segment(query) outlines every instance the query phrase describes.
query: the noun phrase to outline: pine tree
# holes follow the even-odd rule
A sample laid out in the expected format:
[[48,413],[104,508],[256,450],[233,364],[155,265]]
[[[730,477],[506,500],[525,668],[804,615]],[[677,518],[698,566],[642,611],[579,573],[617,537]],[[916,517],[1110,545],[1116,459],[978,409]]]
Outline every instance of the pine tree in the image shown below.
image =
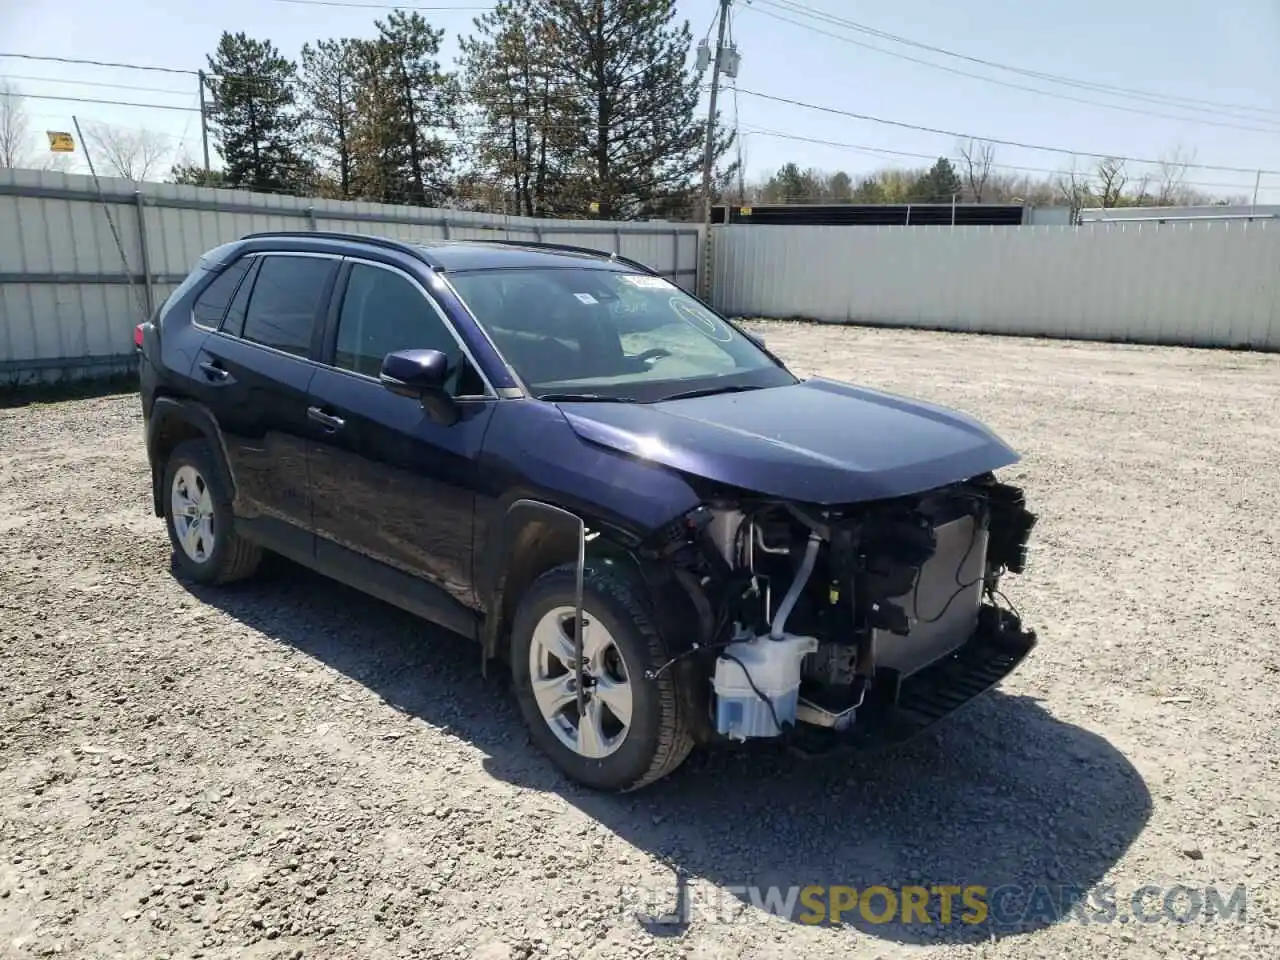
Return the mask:
[[[548,63],[554,64],[553,82],[566,94],[558,126],[576,132],[572,142],[580,173],[573,200],[583,211],[594,201],[602,220],[673,216],[690,211],[700,182],[706,123],[697,117],[701,74],[688,66],[692,39],[688,22],[676,23],[676,0],[530,0],[530,17],[546,30]],[[731,132],[717,135],[712,159],[722,159],[732,144]],[[718,132],[726,128],[717,120]]]
[[448,137],[457,129],[459,86],[455,76],[442,71],[438,58],[444,31],[431,28],[420,14],[395,11],[384,21],[377,21],[378,38],[359,42],[353,48],[360,84],[357,99],[357,122],[355,137],[357,179],[362,195],[376,200],[423,205],[440,205],[450,194],[455,143]]
[[963,185],[951,162],[945,158],[939,158],[931,169],[918,179],[912,189],[909,198],[911,202],[926,203],[949,203],[962,192]]
[[565,170],[569,162],[572,134],[563,125],[570,105],[553,77],[547,54],[550,47],[547,22],[530,18],[530,0],[504,0],[488,13],[474,20],[476,35],[461,39],[463,85],[470,109],[467,143],[471,171],[467,179],[510,194],[512,213],[537,217],[564,209]]
[[223,33],[214,56],[208,56],[211,100],[209,118],[211,134],[225,164],[225,181],[230,186],[268,192],[294,192],[304,187],[308,178],[308,166],[299,153],[294,88],[296,65],[282,56],[270,41],[251,39],[244,33]]
[[298,87],[301,95],[303,128],[307,143],[334,195],[341,200],[353,197],[357,79],[358,60],[355,40],[319,40],[315,45],[304,44],[301,51]]

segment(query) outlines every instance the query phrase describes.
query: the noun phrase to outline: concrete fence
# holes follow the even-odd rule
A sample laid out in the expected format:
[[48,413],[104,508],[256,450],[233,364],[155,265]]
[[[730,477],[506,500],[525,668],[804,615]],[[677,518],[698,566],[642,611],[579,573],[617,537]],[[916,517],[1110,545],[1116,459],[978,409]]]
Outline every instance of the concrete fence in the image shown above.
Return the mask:
[[102,179],[100,196],[93,177],[0,168],[0,383],[102,374],[133,369],[132,328],[166,298],[206,250],[249,233],[276,230],[313,230],[379,234],[412,241],[436,239],[513,239],[572,244],[619,254],[642,262],[683,287],[695,290],[701,254],[701,226],[684,223],[623,223],[507,217],[464,211],[287,197],[237,191]]
[[726,226],[713,228],[713,301],[720,310],[733,315],[1051,337],[1280,350],[1280,221],[1224,222],[1096,223],[1079,226],[927,227]]

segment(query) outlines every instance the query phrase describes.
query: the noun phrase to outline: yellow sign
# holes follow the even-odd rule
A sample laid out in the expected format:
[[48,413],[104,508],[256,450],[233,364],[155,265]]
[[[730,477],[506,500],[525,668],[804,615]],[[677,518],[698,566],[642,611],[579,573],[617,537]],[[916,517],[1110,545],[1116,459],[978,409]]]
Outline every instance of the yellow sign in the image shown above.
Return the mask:
[[49,147],[52,152],[75,152],[75,147],[74,139],[71,134],[67,132],[46,131],[49,142]]
[[589,205],[589,210],[593,213],[598,213],[600,209],[600,206],[598,202],[591,202]]
[[740,208],[740,216],[750,216],[752,212],[752,207],[745,206]]

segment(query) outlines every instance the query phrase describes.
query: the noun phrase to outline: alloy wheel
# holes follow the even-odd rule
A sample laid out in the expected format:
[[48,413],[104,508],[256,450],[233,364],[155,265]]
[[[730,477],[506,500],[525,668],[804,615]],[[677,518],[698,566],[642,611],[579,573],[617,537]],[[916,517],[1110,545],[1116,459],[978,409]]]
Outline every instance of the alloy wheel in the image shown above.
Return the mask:
[[529,669],[534,698],[545,721],[562,744],[586,759],[601,759],[615,752],[624,742],[631,725],[633,702],[630,675],[620,649],[606,627],[598,620],[583,614],[583,711],[579,714],[575,666],[574,607],[562,606],[551,610],[540,619],[534,630],[529,653]]
[[212,495],[204,478],[195,467],[187,464],[182,466],[175,472],[171,489],[171,512],[176,538],[184,553],[195,563],[205,563],[214,552],[216,531]]

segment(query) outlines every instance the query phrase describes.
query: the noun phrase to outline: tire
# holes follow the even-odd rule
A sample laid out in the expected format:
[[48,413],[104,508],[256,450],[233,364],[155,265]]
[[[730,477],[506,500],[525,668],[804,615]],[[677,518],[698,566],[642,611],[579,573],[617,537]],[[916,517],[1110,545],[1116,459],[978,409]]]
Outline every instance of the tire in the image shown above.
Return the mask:
[[[223,487],[210,444],[204,440],[190,440],[179,444],[171,453],[166,463],[163,477],[162,498],[166,528],[173,548],[176,565],[183,575],[201,584],[222,585],[248,578],[256,572],[262,556],[262,548],[236,535],[234,528],[234,516],[228,492]],[[207,517],[207,526],[189,535],[184,514],[174,503],[185,499],[201,518]]]
[[[568,645],[568,661],[572,663],[572,634],[577,565],[569,564],[549,571],[536,580],[519,603],[511,633],[511,669],[519,707],[536,745],[571,779],[596,790],[619,793],[638,790],[672,773],[688,756],[694,744],[684,717],[673,671],[667,670],[654,680],[644,675],[667,661],[667,651],[645,609],[640,588],[618,569],[586,567],[583,586],[584,652],[593,660],[589,670],[601,678],[588,700],[588,716],[602,721],[589,727],[585,751],[582,747],[582,729],[571,681],[575,673],[543,653],[552,622],[564,625],[557,638]],[[546,676],[538,662],[564,672],[565,688],[555,687],[560,694],[574,697],[554,721],[549,719],[535,694],[535,674]],[[618,677],[622,675],[629,689],[630,724],[618,735],[619,720],[611,704],[620,703]],[[592,730],[605,732],[605,737],[589,735]],[[569,731],[576,720],[577,732]]]

